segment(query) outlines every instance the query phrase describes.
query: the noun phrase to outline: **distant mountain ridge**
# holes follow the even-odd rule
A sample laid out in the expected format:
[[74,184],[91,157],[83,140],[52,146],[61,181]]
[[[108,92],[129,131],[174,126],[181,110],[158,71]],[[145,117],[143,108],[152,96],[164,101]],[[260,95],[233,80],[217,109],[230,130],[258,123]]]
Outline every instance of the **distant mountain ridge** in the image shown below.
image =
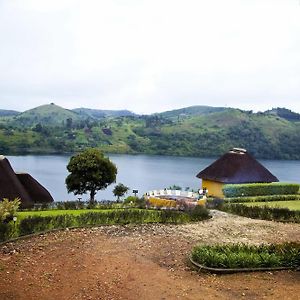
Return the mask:
[[212,113],[224,111],[229,108],[222,107],[202,106],[192,106],[188,107],[172,110],[155,114],[155,115],[159,115],[163,117],[172,118],[180,116],[187,116],[204,115]]
[[288,109],[284,108],[273,108],[273,109],[265,111],[264,113],[266,114],[275,115],[279,117],[283,118],[289,121],[300,121],[300,114],[294,112]]
[[13,116],[20,114],[20,112],[13,110],[8,110],[0,109],[0,117]]
[[136,153],[204,157],[219,156],[234,147],[246,148],[249,152],[257,158],[280,159],[300,159],[300,115],[284,108],[278,108],[263,112],[255,113],[232,108],[201,106],[195,106],[149,115],[137,115],[127,111],[96,110],[83,108],[72,110],[65,109],[52,103],[47,105],[43,105],[13,116],[0,117],[0,153],[60,153],[81,151],[87,147],[98,147],[103,151],[109,153]]
[[71,110],[79,114],[80,116],[85,117],[101,118],[110,117],[120,117],[131,116],[135,116],[136,114],[128,110],[102,110],[98,109],[80,108],[76,108]]

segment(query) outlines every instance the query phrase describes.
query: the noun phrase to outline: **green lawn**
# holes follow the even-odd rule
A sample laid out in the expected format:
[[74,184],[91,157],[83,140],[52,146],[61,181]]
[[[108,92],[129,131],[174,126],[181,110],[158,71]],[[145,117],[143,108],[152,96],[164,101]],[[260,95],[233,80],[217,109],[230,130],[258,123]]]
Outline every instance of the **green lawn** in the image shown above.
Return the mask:
[[17,217],[21,219],[25,218],[29,216],[50,216],[63,215],[67,214],[78,215],[83,213],[96,212],[102,212],[107,210],[99,209],[82,209],[80,210],[56,210],[36,211],[22,211],[17,213]]
[[253,202],[241,203],[248,206],[266,206],[273,207],[288,208],[291,210],[300,210],[300,200],[295,200],[293,201],[281,201],[263,202]]

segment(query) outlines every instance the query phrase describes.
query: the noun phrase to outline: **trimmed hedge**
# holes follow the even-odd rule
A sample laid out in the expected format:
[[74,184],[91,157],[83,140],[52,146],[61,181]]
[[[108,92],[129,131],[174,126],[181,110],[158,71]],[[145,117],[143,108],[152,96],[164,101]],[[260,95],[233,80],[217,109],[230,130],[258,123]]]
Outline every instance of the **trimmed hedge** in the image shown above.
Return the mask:
[[15,225],[10,223],[6,224],[0,224],[0,241],[4,241],[16,237],[56,229],[61,229],[69,227],[79,227],[105,225],[123,224],[160,223],[173,223],[173,224],[204,220],[210,217],[206,208],[198,207],[195,209],[184,212],[169,210],[132,209],[120,209],[95,212],[89,212],[76,215],[68,214],[48,216],[30,216],[24,219],[22,219],[17,223]]
[[226,198],[239,197],[257,196],[272,195],[288,195],[297,194],[299,191],[300,185],[291,183],[254,183],[250,184],[228,184],[224,185],[223,190],[224,195]]
[[236,203],[255,202],[263,202],[282,201],[295,201],[300,200],[300,195],[294,194],[292,195],[273,195],[265,196],[245,197],[238,197],[228,198],[224,198],[224,202],[227,203]]
[[296,268],[300,266],[300,244],[291,242],[291,243],[264,245],[257,246],[244,244],[214,245],[212,246],[205,245],[201,246],[196,246],[193,248],[191,256],[194,261],[206,267],[215,268],[220,268],[224,269],[228,268],[232,269],[243,268],[257,268],[280,267],[289,267]]
[[242,216],[251,218],[256,219],[269,220],[285,222],[291,222],[300,223],[300,211],[294,211],[287,208],[271,208],[267,206],[259,207],[261,206],[248,206],[241,204],[223,204],[219,209],[223,211],[235,214]]

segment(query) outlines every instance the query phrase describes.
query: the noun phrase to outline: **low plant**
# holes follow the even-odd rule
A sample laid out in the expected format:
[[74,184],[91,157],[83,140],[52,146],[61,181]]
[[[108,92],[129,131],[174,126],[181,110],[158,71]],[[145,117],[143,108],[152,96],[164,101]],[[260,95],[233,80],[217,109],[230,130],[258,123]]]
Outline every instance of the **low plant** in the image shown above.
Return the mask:
[[143,198],[140,198],[136,196],[128,196],[125,200],[124,198],[123,205],[126,207],[130,206],[133,207],[141,208],[145,208],[146,204],[146,200],[142,197]]
[[239,268],[255,268],[278,267],[291,267],[296,268],[300,266],[300,243],[285,243],[283,244],[262,245],[258,246],[242,244],[217,245],[209,246],[206,245],[202,246],[195,246],[192,251],[191,256],[194,261],[204,266],[214,268],[232,268],[230,269]]
[[271,220],[276,221],[291,222],[300,223],[300,211],[294,211],[287,208],[273,208],[266,206],[248,206],[241,204],[223,204],[219,209],[223,211],[255,219]]
[[15,215],[21,203],[20,199],[18,198],[13,199],[15,200],[10,201],[9,199],[5,198],[0,202],[0,223],[7,222],[11,220]]
[[300,195],[296,194],[291,194],[293,195],[267,195],[263,196],[245,197],[240,197],[224,198],[224,202],[229,203],[237,203],[256,202],[263,202],[282,201],[295,201],[300,200]]
[[161,207],[172,208],[176,208],[177,204],[178,203],[174,200],[161,199],[159,198],[150,197],[147,201],[147,203],[150,207],[163,208]]
[[226,198],[239,197],[264,196],[267,195],[267,196],[272,195],[285,195],[298,194],[300,186],[299,184],[287,183],[254,183],[250,184],[228,184],[224,185],[223,189],[223,193]]

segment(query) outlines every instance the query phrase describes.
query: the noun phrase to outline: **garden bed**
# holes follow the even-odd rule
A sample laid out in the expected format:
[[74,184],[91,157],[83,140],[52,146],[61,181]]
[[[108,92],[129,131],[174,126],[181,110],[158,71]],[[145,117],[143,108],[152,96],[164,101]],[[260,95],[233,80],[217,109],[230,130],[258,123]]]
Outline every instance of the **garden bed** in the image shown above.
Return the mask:
[[300,268],[300,243],[285,243],[283,244],[277,244],[265,245],[263,244],[258,246],[243,244],[215,245],[207,245],[195,246],[192,251],[190,258],[191,263],[200,269],[216,273],[254,272],[263,271],[270,271],[292,269]]

